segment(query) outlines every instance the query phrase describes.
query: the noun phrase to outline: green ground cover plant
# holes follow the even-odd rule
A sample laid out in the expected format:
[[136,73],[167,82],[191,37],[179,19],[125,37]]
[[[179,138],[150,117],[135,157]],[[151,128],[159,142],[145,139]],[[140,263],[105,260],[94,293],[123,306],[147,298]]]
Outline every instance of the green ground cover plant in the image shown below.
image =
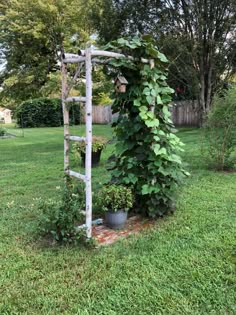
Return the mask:
[[81,239],[85,238],[83,233],[78,233],[76,226],[78,226],[83,218],[81,211],[85,209],[84,202],[84,194],[83,190],[79,190],[79,185],[73,184],[73,180],[69,177],[65,175],[65,181],[63,186],[63,190],[61,200],[46,200],[43,198],[38,199],[38,208],[42,213],[42,218],[40,222],[40,226],[41,230],[45,236],[51,235],[54,240],[60,243],[72,243],[77,244]]
[[[235,314],[235,283],[236,244],[235,240],[236,174],[210,171],[202,158],[201,151],[202,134],[200,130],[182,128],[178,135],[185,146],[182,158],[191,174],[178,193],[177,211],[173,215],[158,220],[152,229],[107,247],[90,250],[75,246],[56,246],[44,239],[39,239],[38,224],[42,212],[36,206],[38,198],[49,199],[60,199],[63,191],[63,128],[46,128],[30,129],[25,130],[25,137],[8,139],[0,142],[0,163],[1,167],[0,188],[0,314],[57,314],[106,315],[181,314],[204,315]],[[100,167],[93,168],[93,181],[94,199],[98,188],[110,178],[105,169],[106,161],[113,151],[114,145],[108,144],[103,153]],[[94,134],[112,138],[111,126],[94,126]],[[84,130],[83,126],[73,128],[72,134],[83,134]],[[78,170],[82,167],[74,161],[73,169]]]

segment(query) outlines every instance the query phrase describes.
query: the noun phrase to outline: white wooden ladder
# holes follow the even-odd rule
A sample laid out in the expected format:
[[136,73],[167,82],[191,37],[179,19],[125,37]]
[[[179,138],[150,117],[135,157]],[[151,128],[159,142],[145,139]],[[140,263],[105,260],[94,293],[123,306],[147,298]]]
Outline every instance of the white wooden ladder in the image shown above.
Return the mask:
[[[62,53],[61,67],[62,71],[62,105],[63,109],[64,129],[64,170],[65,174],[76,178],[83,181],[86,186],[86,210],[85,208],[86,216],[86,234],[87,238],[91,238],[92,234],[92,198],[91,175],[91,168],[92,146],[92,72],[91,51],[90,47],[85,50],[85,58],[81,57],[77,59],[77,63],[85,62],[86,74],[86,97],[68,97],[69,91],[67,81],[67,63],[74,63],[74,58],[72,58],[71,62],[67,59],[71,55]],[[69,110],[67,104],[67,103],[71,102],[85,102],[85,110],[86,132],[86,136],[82,137],[70,135],[69,128]],[[84,141],[86,145],[85,175],[74,171],[69,169],[69,159],[70,141]],[[75,74],[74,81],[77,77]],[[77,74],[79,74],[79,70]]]

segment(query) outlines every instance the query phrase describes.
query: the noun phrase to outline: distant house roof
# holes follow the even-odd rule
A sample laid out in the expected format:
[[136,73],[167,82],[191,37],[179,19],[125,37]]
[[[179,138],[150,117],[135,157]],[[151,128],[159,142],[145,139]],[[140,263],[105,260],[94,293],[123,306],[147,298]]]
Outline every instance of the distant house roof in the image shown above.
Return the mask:
[[3,112],[11,112],[11,110],[7,108],[1,107],[0,106],[0,111]]

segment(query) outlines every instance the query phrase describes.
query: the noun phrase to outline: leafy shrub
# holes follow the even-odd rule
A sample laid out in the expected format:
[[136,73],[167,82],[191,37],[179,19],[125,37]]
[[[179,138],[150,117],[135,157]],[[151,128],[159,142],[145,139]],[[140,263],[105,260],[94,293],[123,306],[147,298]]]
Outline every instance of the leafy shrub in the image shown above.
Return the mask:
[[[154,45],[151,36],[143,36],[142,38],[136,37],[129,39],[122,38],[114,42],[112,42],[106,47],[121,52],[122,50],[125,55],[131,55],[134,59],[125,59],[115,60],[109,63],[119,70],[113,73],[114,77],[119,73],[127,78],[128,83],[127,88],[125,93],[116,93],[114,102],[112,106],[113,113],[119,113],[118,120],[113,125],[117,138],[115,161],[112,167],[112,178],[113,182],[125,185],[131,187],[135,194],[136,206],[140,212],[144,212],[150,216],[161,216],[174,210],[175,204],[175,192],[179,183],[187,174],[182,166],[181,160],[178,154],[182,149],[182,144],[178,137],[176,136],[169,109],[173,90],[166,84],[167,74],[167,59]],[[153,61],[146,64],[141,61],[141,56],[146,59]]]
[[236,161],[235,157],[233,156],[233,152],[236,146],[236,136],[235,132],[236,122],[236,88],[234,87],[224,92],[224,94],[218,95],[213,99],[213,105],[212,109],[209,114],[206,122],[204,126],[204,134],[206,142],[205,143],[203,149],[208,162],[209,167],[219,170],[224,170],[229,169],[233,167]]
[[81,239],[82,234],[77,232],[76,227],[81,219],[82,215],[81,210],[85,208],[83,199],[84,193],[78,195],[78,191],[75,191],[75,187],[73,186],[70,178],[67,178],[67,182],[65,185],[62,200],[49,200],[45,201],[40,199],[38,203],[38,207],[42,212],[42,217],[40,223],[40,230],[45,234],[51,234],[54,240],[61,243],[75,243]]
[[109,93],[102,92],[100,92],[95,95],[93,97],[93,104],[96,105],[108,105],[112,103],[112,99],[110,97]]
[[[17,125],[27,128],[28,127],[55,127],[63,125],[63,117],[61,99],[39,98],[37,99],[27,100],[18,106],[16,112]],[[74,104],[70,104],[70,111],[69,109],[70,115],[70,123],[76,124],[80,123],[80,109],[79,105]]]
[[101,208],[104,211],[113,211],[115,212],[122,209],[123,210],[128,211],[133,205],[133,197],[132,190],[126,187],[119,185],[111,185],[107,186],[104,186],[100,192],[98,193],[97,200],[97,206]]
[[5,136],[7,134],[7,130],[5,128],[1,127],[0,128],[0,136]]

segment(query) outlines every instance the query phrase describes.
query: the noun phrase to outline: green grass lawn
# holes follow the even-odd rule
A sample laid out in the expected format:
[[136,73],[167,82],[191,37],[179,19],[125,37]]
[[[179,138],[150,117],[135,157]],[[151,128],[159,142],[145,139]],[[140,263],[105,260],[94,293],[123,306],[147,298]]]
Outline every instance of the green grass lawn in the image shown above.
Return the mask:
[[[77,247],[64,247],[44,245],[38,239],[37,226],[40,214],[35,205],[35,198],[60,198],[60,191],[63,181],[63,128],[25,129],[25,137],[0,140],[0,259],[0,314],[82,314],[126,315],[151,314],[213,314],[217,315],[236,314],[236,268],[235,216],[236,202],[236,173],[219,173],[208,171],[202,158],[200,149],[202,138],[199,130],[183,129],[178,134],[186,145],[183,157],[191,174],[179,191],[177,212],[172,216],[157,220],[154,229],[118,242],[108,247],[91,250]],[[113,150],[112,145],[108,145],[102,157],[101,167],[93,169],[93,180],[95,191],[97,186],[109,177],[104,167],[106,159]],[[94,126],[94,134],[112,137],[110,126]]]

